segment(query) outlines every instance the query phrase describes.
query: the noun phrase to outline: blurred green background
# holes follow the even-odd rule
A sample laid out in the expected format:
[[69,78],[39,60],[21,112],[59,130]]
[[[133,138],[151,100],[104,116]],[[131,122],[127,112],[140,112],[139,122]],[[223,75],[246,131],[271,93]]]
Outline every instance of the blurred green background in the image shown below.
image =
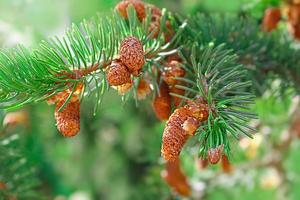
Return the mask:
[[[111,90],[104,98],[104,102],[96,116],[93,116],[93,99],[85,99],[81,111],[81,123],[82,129],[79,135],[73,138],[63,138],[58,132],[55,126],[54,115],[54,107],[44,103],[26,107],[29,117],[29,124],[26,128],[20,127],[16,130],[24,136],[23,142],[25,153],[37,167],[38,176],[41,181],[40,189],[47,199],[64,200],[93,200],[178,199],[182,199],[172,192],[161,178],[160,174],[163,166],[160,156],[161,135],[165,126],[155,118],[149,100],[140,103],[137,107],[133,101],[128,101],[123,107],[121,98],[116,91]],[[100,0],[0,0],[0,42],[4,48],[16,46],[19,42],[29,47],[34,47],[42,39],[56,35],[60,36],[73,22],[78,23],[83,19],[95,16],[97,12],[101,13],[110,12],[118,1]],[[184,169],[188,176],[194,191],[193,199],[219,199],[271,199],[278,198],[279,185],[277,179],[279,175],[271,169],[250,169],[229,175],[219,175],[219,166],[211,167],[206,170],[200,170],[194,157],[188,154],[197,150],[193,149],[183,152],[182,160]],[[280,133],[285,129],[290,119],[287,112],[292,104],[292,97],[288,94],[283,98],[277,98],[271,90],[270,93],[258,100],[255,109],[261,118],[260,136],[253,142],[245,141],[233,148],[234,154],[232,162],[236,164],[242,163],[258,158],[268,151],[268,144],[279,137]],[[193,14],[198,11],[211,13],[216,12],[224,12],[237,13],[248,12],[259,20],[267,6],[280,4],[278,0],[153,0],[149,2],[183,14]],[[299,199],[300,171],[299,165],[300,159],[300,143],[296,140],[284,163],[287,168],[287,173],[291,180],[289,187],[289,199]],[[212,185],[207,185],[207,179],[212,179]],[[212,178],[217,174],[217,178]]]

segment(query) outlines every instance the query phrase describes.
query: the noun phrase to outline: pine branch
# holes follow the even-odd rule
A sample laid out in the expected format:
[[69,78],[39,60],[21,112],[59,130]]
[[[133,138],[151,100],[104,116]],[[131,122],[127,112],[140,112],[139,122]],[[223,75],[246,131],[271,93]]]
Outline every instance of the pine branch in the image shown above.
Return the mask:
[[[104,17],[102,16],[89,21],[85,20],[78,25],[73,24],[63,38],[54,37],[46,41],[41,42],[38,49],[30,50],[22,46],[11,50],[4,50],[0,52],[0,92],[1,108],[12,109],[20,108],[25,104],[42,101],[60,92],[73,87],[76,83],[83,82],[89,86],[96,85],[96,90],[100,87],[99,83],[103,83],[105,79],[104,72],[105,68],[118,56],[118,49],[121,42],[124,38],[130,35],[138,37],[142,41],[147,63],[149,63],[155,60],[159,60],[173,52],[171,47],[176,41],[176,36],[169,42],[165,42],[162,36],[155,39],[152,38],[153,33],[149,33],[149,22],[151,18],[151,13],[143,23],[139,22],[133,8],[128,8],[128,19],[124,19],[117,13]],[[161,19],[162,24],[167,19],[167,14],[164,10]],[[85,95],[90,95],[91,90],[87,90]],[[166,28],[161,24],[161,32]],[[104,93],[98,93],[99,99]],[[183,28],[178,28],[180,33]],[[146,63],[145,68],[149,67]]]
[[251,18],[240,17],[228,15],[213,15],[209,16],[198,14],[198,15],[191,17],[188,22],[188,26],[185,32],[186,36],[182,42],[193,41],[197,41],[200,43],[204,43],[213,42],[217,45],[225,43],[226,47],[234,50],[239,57],[239,62],[243,64],[252,71],[248,74],[253,77],[253,80],[257,82],[260,88],[268,88],[263,86],[265,86],[267,75],[273,72],[283,79],[287,83],[295,88],[299,91],[300,77],[300,63],[299,59],[300,53],[298,49],[293,48],[292,41],[284,37],[281,31],[269,33],[262,32],[259,24]]
[[42,199],[41,195],[35,190],[39,186],[39,182],[36,177],[36,171],[32,163],[24,156],[22,152],[22,148],[19,141],[20,137],[18,134],[9,134],[4,136],[0,138],[0,161],[1,165],[0,170],[0,200],[13,199],[22,199],[26,200],[33,199]]
[[[216,46],[212,43],[206,44],[208,45],[195,43],[194,42],[190,57],[187,56],[191,53],[187,50],[189,47],[189,43],[184,49],[182,54],[187,62],[186,64],[186,68],[192,69],[192,73],[184,79],[190,80],[194,80],[194,84],[190,84],[187,91],[192,91],[193,95],[189,98],[193,98],[201,96],[207,101],[209,109],[209,116],[207,122],[202,125],[199,129],[198,139],[200,142],[200,155],[206,157],[208,150],[220,146],[224,145],[225,153],[230,156],[230,143],[229,141],[230,135],[238,139],[240,133],[250,137],[255,130],[247,125],[250,119],[255,118],[257,116],[250,112],[250,108],[254,101],[255,96],[250,92],[249,92],[252,85],[247,76],[248,71],[238,62],[238,56],[232,53],[232,50],[226,49],[226,45],[222,45]],[[190,81],[186,81],[186,83],[190,83]]]

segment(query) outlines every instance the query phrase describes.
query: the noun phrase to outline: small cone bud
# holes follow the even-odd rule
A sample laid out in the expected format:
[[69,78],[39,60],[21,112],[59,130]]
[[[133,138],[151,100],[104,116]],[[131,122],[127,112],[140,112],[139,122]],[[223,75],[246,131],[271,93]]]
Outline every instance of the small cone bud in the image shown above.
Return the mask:
[[224,145],[222,144],[215,148],[210,148],[207,153],[207,155],[208,159],[211,164],[217,164],[221,158],[222,157]]

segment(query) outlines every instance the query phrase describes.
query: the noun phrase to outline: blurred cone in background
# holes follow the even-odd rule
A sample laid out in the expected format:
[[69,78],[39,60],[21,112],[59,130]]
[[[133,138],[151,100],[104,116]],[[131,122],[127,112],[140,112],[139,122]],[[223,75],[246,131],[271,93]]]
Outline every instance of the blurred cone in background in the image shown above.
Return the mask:
[[18,125],[21,125],[27,127],[29,123],[29,116],[27,111],[23,109],[23,110],[16,111],[14,112],[10,112],[5,115],[3,122],[3,126],[6,127],[14,127]]
[[187,181],[187,179],[180,167],[180,160],[178,159],[172,162],[168,162],[167,161],[165,170],[162,171],[161,174],[162,177],[173,190],[177,193],[183,196],[189,196],[191,193],[191,188]]
[[221,159],[221,167],[223,172],[226,173],[231,173],[233,170],[233,168],[229,161],[227,156],[225,155],[223,155]]
[[276,28],[281,18],[281,13],[280,8],[274,7],[273,7],[265,10],[264,19],[263,17],[262,27],[264,31],[270,32]]
[[286,9],[286,13],[288,20],[288,28],[290,32],[294,37],[296,39],[300,39],[300,4],[296,3],[292,4],[289,4]]

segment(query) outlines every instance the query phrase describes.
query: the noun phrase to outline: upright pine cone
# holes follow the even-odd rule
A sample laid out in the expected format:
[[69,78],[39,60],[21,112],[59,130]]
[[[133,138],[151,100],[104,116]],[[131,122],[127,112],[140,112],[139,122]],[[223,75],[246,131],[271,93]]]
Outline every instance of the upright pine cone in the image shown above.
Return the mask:
[[214,148],[210,148],[207,153],[207,155],[208,159],[211,164],[217,164],[221,158],[223,153],[224,145],[222,145],[224,144],[220,145]]
[[127,19],[128,18],[127,9],[130,6],[128,5],[132,5],[134,8],[136,12],[138,18],[141,22],[146,16],[146,12],[145,5],[142,1],[138,0],[123,0],[116,5],[115,9],[119,12],[121,16]]
[[167,162],[166,165],[166,169],[162,171],[161,175],[162,177],[167,183],[171,188],[179,194],[183,196],[190,196],[191,190],[191,189],[190,185],[189,185],[186,177],[181,169],[180,165],[180,161],[177,159],[173,162]]
[[114,60],[108,68],[106,75],[107,77],[108,83],[112,86],[117,86],[122,85],[128,83],[132,82],[131,81],[130,73],[125,65],[119,60]]
[[208,111],[207,104],[202,104],[202,100],[196,100],[192,102],[189,102],[186,106],[176,109],[169,119],[164,130],[162,141],[161,153],[163,158],[168,161],[173,161],[177,159],[184,145],[189,138],[189,137],[194,135],[200,124],[207,119],[208,115]]
[[263,30],[269,32],[273,30],[277,27],[277,25],[281,18],[281,12],[279,8],[272,7],[274,8],[269,8],[265,10],[264,18],[263,19],[262,26]]
[[153,101],[152,104],[153,109],[158,119],[162,120],[163,121],[168,119],[171,114],[171,97],[169,93],[169,89],[166,83],[162,82],[160,86],[160,95],[157,95]]
[[138,38],[131,36],[129,36],[123,40],[120,46],[119,55],[120,55],[120,59],[124,65],[125,64],[131,73],[135,73],[140,71],[143,66],[145,62],[144,52],[142,43],[141,42]]

